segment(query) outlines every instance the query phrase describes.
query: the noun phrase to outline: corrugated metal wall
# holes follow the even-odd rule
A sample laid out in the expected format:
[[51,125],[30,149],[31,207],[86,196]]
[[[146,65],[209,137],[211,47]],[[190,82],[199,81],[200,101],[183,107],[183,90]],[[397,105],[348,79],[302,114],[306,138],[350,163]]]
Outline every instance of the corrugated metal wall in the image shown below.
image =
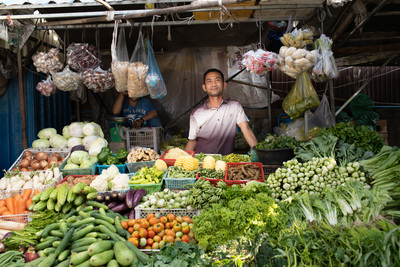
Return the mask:
[[[400,83],[400,69],[397,65],[392,67],[384,67],[381,71],[367,86],[362,92],[370,96],[375,103],[375,105],[383,105],[400,104],[400,93],[397,87]],[[333,81],[336,104],[339,105],[348,99],[379,67],[352,67],[348,68],[340,68],[340,76]],[[281,97],[285,97],[289,92],[294,84],[295,80],[278,70],[272,72],[272,88],[277,89],[276,93]],[[322,95],[326,88],[326,83],[314,83],[315,88],[319,95]]]
[[[36,89],[37,83],[45,77],[40,77],[36,74],[29,71],[26,73],[24,82],[25,86],[25,102],[27,126],[27,136],[28,146],[31,147],[32,142],[37,138],[37,134],[40,129],[51,127],[56,128],[60,134],[63,126],[70,124],[71,108],[68,93],[63,92],[58,90],[57,93],[49,97],[42,96]],[[0,134],[0,170],[8,169],[17,158],[23,150],[22,143],[21,115],[18,78],[13,78],[9,83],[7,91],[0,99],[0,123],[1,127]]]

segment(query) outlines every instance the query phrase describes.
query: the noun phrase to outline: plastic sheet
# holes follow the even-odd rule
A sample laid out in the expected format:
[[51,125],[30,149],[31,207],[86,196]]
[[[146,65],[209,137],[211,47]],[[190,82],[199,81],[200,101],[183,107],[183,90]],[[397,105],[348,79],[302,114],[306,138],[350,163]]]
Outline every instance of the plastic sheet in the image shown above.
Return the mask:
[[98,92],[104,92],[114,87],[114,77],[112,73],[108,71],[104,70],[99,67],[94,70],[92,69],[88,69],[83,72],[83,82],[87,88],[92,90],[97,93]]
[[334,58],[331,50],[332,40],[323,34],[315,42],[315,47],[318,51],[318,58],[316,63],[311,72],[311,77],[314,81],[318,82],[322,82],[327,80],[336,78],[340,75]]
[[276,54],[272,52],[261,50],[263,49],[259,49],[255,51],[251,50],[247,52],[243,55],[245,57],[242,61],[242,63],[246,66],[247,70],[251,71],[252,73],[261,74],[268,71],[271,71],[278,68],[277,61],[278,63],[278,58]]

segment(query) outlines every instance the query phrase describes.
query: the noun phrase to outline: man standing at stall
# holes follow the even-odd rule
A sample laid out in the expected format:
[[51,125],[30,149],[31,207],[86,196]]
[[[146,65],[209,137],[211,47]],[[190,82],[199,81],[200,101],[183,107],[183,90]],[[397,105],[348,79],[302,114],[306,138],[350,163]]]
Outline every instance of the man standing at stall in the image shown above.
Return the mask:
[[189,140],[185,148],[186,151],[195,151],[196,153],[219,154],[226,155],[233,152],[236,132],[236,125],[239,126],[246,140],[250,147],[254,147],[258,142],[253,132],[248,124],[248,119],[241,105],[238,101],[223,99],[223,91],[226,87],[223,74],[219,69],[209,69],[204,74],[202,89],[208,94],[209,98],[204,104],[197,108],[191,113],[190,118]]

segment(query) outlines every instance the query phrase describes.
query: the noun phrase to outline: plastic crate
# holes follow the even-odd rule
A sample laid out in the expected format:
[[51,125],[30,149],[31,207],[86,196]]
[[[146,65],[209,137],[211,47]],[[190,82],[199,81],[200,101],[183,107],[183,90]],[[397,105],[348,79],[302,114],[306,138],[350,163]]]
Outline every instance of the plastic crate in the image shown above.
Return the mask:
[[136,129],[130,129],[126,131],[126,135],[127,149],[130,150],[130,148],[135,147],[142,147],[151,148],[155,150],[157,152],[159,152],[160,146],[163,140],[163,128],[161,127],[142,127],[144,128]]
[[[29,151],[36,154],[39,152],[46,152],[49,156],[53,153],[60,153],[61,156],[65,158],[63,162],[59,165],[65,164],[70,154],[70,149],[49,148],[48,148],[28,148],[23,151],[13,164],[8,170],[8,171],[12,171],[13,168],[18,166],[18,164],[22,161],[24,152],[27,151]],[[33,172],[31,171],[29,172],[21,172],[24,173],[28,173]],[[38,172],[43,172],[46,170],[42,170]]]
[[163,178],[165,182],[165,187],[171,189],[189,189],[196,181],[196,177],[190,178],[182,178],[166,177],[168,176],[168,172],[170,168],[174,168],[174,166],[170,166],[166,172],[165,173]]
[[[176,159],[164,159],[165,155],[170,151],[168,150],[166,151],[161,155],[159,159],[161,159],[166,162],[167,166],[174,166]],[[193,157],[195,153],[195,151],[184,151],[186,152],[191,156]]]
[[129,173],[134,173],[138,171],[140,169],[144,167],[146,167],[150,168],[154,166],[155,162],[156,161],[144,161],[142,162],[126,163],[126,167],[127,167]]
[[[110,165],[100,165],[98,162],[97,166],[99,175],[100,174],[101,174],[103,170],[105,170],[112,166]],[[118,169],[120,173],[125,173],[126,171],[126,164],[122,164],[120,165],[115,165]]]
[[210,182],[210,184],[214,186],[215,187],[216,187],[218,182],[220,181],[224,181],[224,179],[217,179],[204,177],[200,177],[199,174],[200,173],[197,173],[196,177],[196,181],[198,179],[204,179]]
[[97,163],[93,163],[89,168],[69,169],[64,169],[65,166],[68,159],[70,155],[66,159],[60,166],[60,171],[65,175],[63,176],[72,175],[95,175],[96,173],[97,167]]
[[[152,194],[150,193],[161,191],[162,186],[163,182],[163,176],[161,182],[162,183],[154,184],[129,184],[131,190],[132,189],[146,189],[147,193],[148,194]],[[129,178],[130,178],[136,174],[137,173],[130,173],[128,174]]]
[[31,220],[30,215],[33,213],[26,213],[26,214],[8,215],[4,216],[0,216],[0,221],[9,221],[23,223],[27,223],[31,221],[32,219]]
[[253,181],[251,180],[228,180],[228,177],[229,167],[233,166],[244,165],[249,165],[247,164],[255,165],[259,167],[261,173],[260,174],[262,178],[255,181],[264,182],[265,178],[262,164],[257,162],[241,162],[239,163],[227,163],[225,177],[224,181],[226,182],[228,186],[232,186],[234,184],[245,184],[250,181]]
[[192,218],[201,214],[202,211],[200,210],[177,209],[141,209],[136,207],[134,210],[135,210],[135,217],[136,219],[141,218],[146,218],[149,213],[155,213],[153,214],[159,213],[160,216],[166,216],[170,213],[174,214],[176,216],[188,216]]
[[[63,181],[63,175],[61,172],[60,175],[55,179],[53,180],[55,181],[40,187],[23,188],[19,189],[11,190],[0,190],[0,198],[5,199],[10,197],[14,197],[15,195],[19,194],[23,195],[23,193],[25,190],[26,189],[30,189],[33,191],[36,189],[40,190],[38,191],[40,192],[44,191],[50,187],[54,186],[60,182],[62,179]],[[4,179],[8,179],[6,178],[1,178]]]

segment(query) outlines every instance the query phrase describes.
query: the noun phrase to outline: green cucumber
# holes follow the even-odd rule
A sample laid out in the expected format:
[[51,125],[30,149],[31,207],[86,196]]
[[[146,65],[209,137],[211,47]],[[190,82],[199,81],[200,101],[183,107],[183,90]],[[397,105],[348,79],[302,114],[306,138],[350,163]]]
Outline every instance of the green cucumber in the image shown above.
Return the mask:
[[133,243],[129,241],[125,241],[125,245],[135,253],[138,259],[142,264],[146,264],[150,261],[150,257],[146,254],[139,250]]
[[117,232],[115,226],[110,223],[104,220],[100,219],[96,219],[95,218],[94,223],[98,225],[103,225],[107,227],[111,231],[114,233],[116,233]]
[[123,237],[124,235],[125,237],[127,232],[130,236],[129,232],[122,228],[121,223],[121,221],[119,217],[118,216],[115,218],[115,222],[114,224],[118,234]]
[[126,240],[122,237],[114,233],[108,228],[104,225],[99,225],[99,228],[101,232],[110,236],[112,240],[117,241],[124,241]]
[[60,225],[59,230],[60,228],[60,232],[61,230],[65,235],[68,231],[68,226],[66,222],[61,222]]
[[90,245],[88,249],[88,254],[91,256],[95,255],[108,250],[112,249],[113,245],[114,244],[110,241],[99,241]]
[[54,239],[50,239],[44,242],[42,242],[38,244],[35,245],[35,250],[37,251],[42,250],[48,247],[52,246],[53,242],[61,239],[57,237],[52,238]]
[[110,261],[107,265],[107,267],[119,267],[120,266],[117,261],[117,260],[114,259]]
[[70,261],[70,264],[74,266],[76,266],[90,259],[90,256],[87,251],[85,251],[81,252],[72,254]]
[[61,262],[57,265],[55,266],[58,267],[68,267],[70,263],[70,259],[68,259],[70,258],[66,259],[63,261],[59,261]]
[[71,227],[77,228],[81,226],[82,225],[92,224],[95,220],[95,218],[90,217],[82,220],[79,220],[73,223],[72,223]]
[[70,250],[64,250],[63,253],[62,251],[58,257],[58,259],[61,263],[62,262],[69,256],[70,252]]
[[93,200],[97,198],[98,194],[97,192],[94,192],[87,194],[86,199],[89,200]]
[[101,266],[106,264],[114,258],[114,251],[112,250],[108,250],[91,256],[90,260],[90,264],[93,266]]
[[89,246],[90,245],[85,245],[87,246],[83,246],[76,248],[70,250],[74,253],[77,253],[85,251],[87,251],[87,250]]
[[95,201],[89,200],[85,203],[89,206],[97,207],[98,208],[102,208],[107,211],[109,208],[105,205]]
[[42,257],[38,258],[34,260],[24,264],[24,267],[37,267],[39,264],[40,263],[46,259],[46,257]]
[[87,213],[85,212],[93,211],[93,206],[87,206],[85,207],[80,211]]
[[86,200],[86,196],[82,194],[79,195],[75,198],[73,202],[75,206],[79,206],[83,204]]
[[89,218],[90,216],[90,215],[82,211],[79,211],[78,214],[83,218]]
[[81,238],[93,230],[94,226],[95,225],[91,224],[82,229],[78,231],[73,233],[72,238],[71,240],[74,241]]
[[52,236],[54,236],[62,238],[64,237],[64,233],[60,230],[51,230],[49,234]]
[[65,214],[70,211],[73,207],[73,204],[71,203],[65,203],[62,207],[62,212]]
[[45,249],[44,248],[43,253],[47,256],[50,254],[54,253],[56,249],[55,247],[49,247]]
[[74,266],[76,267],[91,267],[92,265],[90,263],[90,259],[86,261],[79,265]]
[[52,243],[52,245],[55,249],[56,248],[61,244],[61,241],[59,240],[55,241]]
[[87,237],[79,239],[72,243],[71,248],[71,249],[76,248],[82,246],[90,245],[98,240],[95,239],[97,238],[91,237]]
[[97,190],[94,188],[90,186],[85,186],[83,190],[83,193],[88,194],[92,193],[96,193],[97,195]]
[[[109,217],[106,215],[101,214],[101,212],[99,213],[91,213],[91,216],[97,219],[100,219],[105,221],[111,224],[114,224],[115,220],[113,218]],[[99,210],[100,212],[100,209]]]
[[68,219],[69,218],[77,213],[76,209],[73,210],[72,210],[67,214],[65,215],[63,219],[67,221]]
[[49,255],[49,256],[45,258],[45,260],[39,263],[38,267],[47,267],[52,266],[56,259],[56,258],[55,254],[53,254]]
[[66,249],[72,237],[73,233],[75,229],[74,228],[70,228],[66,235],[64,237],[61,241],[61,243],[57,248],[55,252],[56,257],[58,257],[61,253],[62,252]]
[[130,250],[125,244],[123,241],[119,241],[117,242],[116,242],[113,249],[114,251],[115,257],[119,264],[123,266],[129,266],[134,261],[138,263],[138,259],[134,251]]

